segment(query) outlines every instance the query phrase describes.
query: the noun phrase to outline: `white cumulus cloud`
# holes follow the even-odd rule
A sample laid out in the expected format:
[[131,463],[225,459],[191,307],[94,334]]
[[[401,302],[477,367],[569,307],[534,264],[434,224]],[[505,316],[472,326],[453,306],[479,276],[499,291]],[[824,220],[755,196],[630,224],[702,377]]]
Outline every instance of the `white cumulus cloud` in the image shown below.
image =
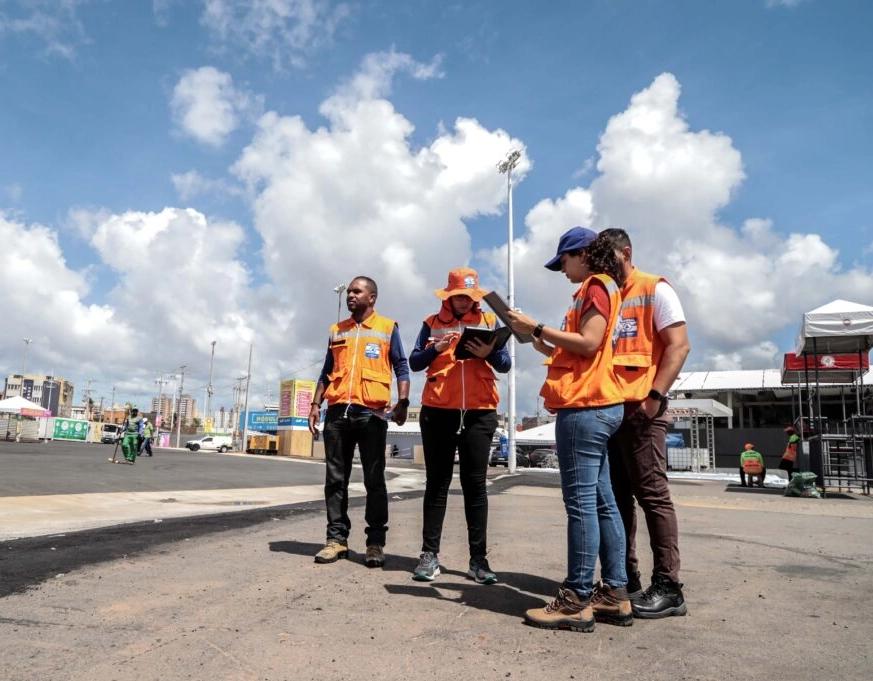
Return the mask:
[[334,33],[338,27],[350,14],[350,7],[344,3],[333,4],[327,0],[205,0],[201,22],[213,35],[218,44],[240,48],[249,54],[270,58],[275,69],[281,69],[287,64],[296,67],[304,67],[307,54],[332,43]]
[[170,104],[174,118],[181,131],[202,143],[214,146],[221,146],[227,138],[244,120],[256,116],[263,106],[262,99],[234,86],[232,76],[208,65],[195,70],[189,70],[184,73],[174,88]]

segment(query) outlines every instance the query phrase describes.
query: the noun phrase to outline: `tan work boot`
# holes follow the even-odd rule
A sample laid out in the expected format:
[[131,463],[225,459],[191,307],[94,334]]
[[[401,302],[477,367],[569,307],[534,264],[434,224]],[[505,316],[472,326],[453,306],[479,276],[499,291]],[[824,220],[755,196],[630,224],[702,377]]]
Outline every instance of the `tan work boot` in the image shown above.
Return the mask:
[[621,626],[633,626],[633,616],[631,602],[625,587],[615,588],[601,581],[595,587],[591,597],[591,603],[596,621]]
[[348,548],[344,542],[336,539],[328,539],[325,546],[316,554],[314,559],[316,563],[331,563],[336,561],[341,558],[348,558]]
[[525,614],[525,623],[539,628],[568,630],[588,633],[593,631],[595,626],[595,619],[590,600],[583,600],[569,588],[563,586],[559,588],[557,596],[554,601],[543,608],[528,610]]
[[379,545],[368,545],[366,549],[365,560],[365,565],[371,568],[382,567],[385,562],[383,547]]

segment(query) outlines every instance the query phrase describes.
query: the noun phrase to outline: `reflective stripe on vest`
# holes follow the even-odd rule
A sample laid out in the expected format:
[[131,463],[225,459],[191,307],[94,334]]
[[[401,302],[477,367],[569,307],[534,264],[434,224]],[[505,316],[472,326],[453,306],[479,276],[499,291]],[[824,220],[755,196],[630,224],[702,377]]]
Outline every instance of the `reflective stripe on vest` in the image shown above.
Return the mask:
[[655,328],[654,319],[655,287],[664,278],[634,269],[624,287],[619,334],[614,353],[615,373],[622,387],[625,401],[642,401],[650,391],[662,357],[664,346]]
[[[427,377],[422,394],[422,405],[448,409],[496,409],[499,399],[495,375],[490,365],[485,359],[473,358],[465,360],[455,360],[454,353],[456,340],[450,348],[439,354],[427,368]],[[489,312],[481,312],[477,315],[465,315],[462,320],[452,320],[448,323],[440,321],[438,314],[427,318],[424,323],[430,327],[432,338],[437,339],[428,343],[430,346],[451,332],[462,332],[465,326],[484,326],[495,329],[496,316]]]
[[546,407],[552,409],[604,406],[622,403],[624,399],[621,387],[615,376],[613,365],[614,346],[619,329],[618,324],[621,301],[620,291],[614,281],[606,275],[593,275],[584,282],[574,295],[574,299],[564,319],[563,331],[578,331],[581,317],[581,309],[588,287],[595,278],[604,283],[609,296],[610,312],[602,343],[593,356],[585,357],[557,347],[545,363],[548,368],[547,377],[540,392]]
[[329,383],[324,393],[329,405],[340,404],[357,404],[373,409],[380,409],[390,404],[391,386],[390,341],[395,325],[394,321],[374,313],[359,325],[351,318],[331,326],[330,347],[333,358],[333,370],[328,377]]
[[754,475],[762,473],[764,469],[762,458],[759,452],[747,451],[741,454],[741,463],[744,473]]

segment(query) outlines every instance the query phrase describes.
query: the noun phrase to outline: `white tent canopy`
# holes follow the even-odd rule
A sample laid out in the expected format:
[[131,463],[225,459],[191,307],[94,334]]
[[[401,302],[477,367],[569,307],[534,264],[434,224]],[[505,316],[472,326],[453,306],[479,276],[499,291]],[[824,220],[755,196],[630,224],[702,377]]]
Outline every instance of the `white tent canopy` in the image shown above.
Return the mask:
[[536,427],[521,431],[516,433],[515,443],[519,445],[542,444],[555,443],[555,423],[551,422]]
[[[732,410],[718,401],[711,399],[676,399],[669,402],[668,415],[676,417],[701,416],[710,415],[714,417],[731,418]],[[555,442],[555,422],[545,424],[516,433],[516,445],[524,445],[550,444]]]
[[805,313],[797,336],[795,354],[799,356],[806,354],[827,354],[836,353],[869,352],[873,344],[873,307],[842,300],[835,300],[830,303]]
[[0,413],[6,413],[21,414],[23,410],[33,412],[46,413],[47,410],[41,405],[28,400],[20,396],[14,396],[0,401]]

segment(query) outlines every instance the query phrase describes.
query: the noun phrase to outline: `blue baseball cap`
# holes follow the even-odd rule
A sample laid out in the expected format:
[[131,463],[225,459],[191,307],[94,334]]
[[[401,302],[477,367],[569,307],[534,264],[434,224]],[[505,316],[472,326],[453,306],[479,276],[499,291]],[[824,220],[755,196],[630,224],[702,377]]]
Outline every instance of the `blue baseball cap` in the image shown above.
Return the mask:
[[575,226],[564,233],[560,238],[556,254],[552,259],[545,264],[546,268],[553,271],[561,271],[561,255],[565,253],[574,251],[588,247],[597,237],[597,233],[590,229],[579,226]]

